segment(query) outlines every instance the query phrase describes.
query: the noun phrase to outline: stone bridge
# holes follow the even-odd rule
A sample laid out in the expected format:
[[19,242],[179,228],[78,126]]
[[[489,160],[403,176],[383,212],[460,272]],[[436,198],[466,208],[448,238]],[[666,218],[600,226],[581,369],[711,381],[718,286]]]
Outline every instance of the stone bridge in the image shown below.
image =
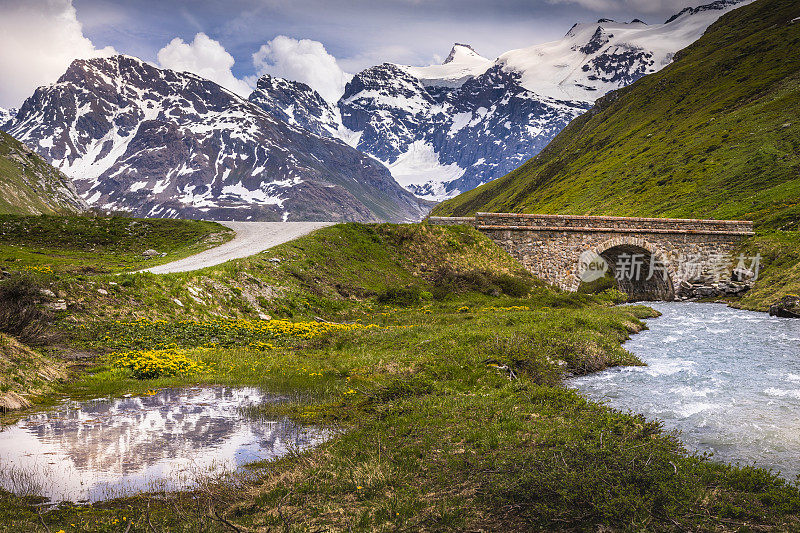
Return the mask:
[[431,224],[461,224],[472,225],[491,238],[514,256],[534,275],[566,290],[575,291],[584,282],[599,278],[606,269],[616,277],[619,288],[635,299],[673,299],[680,284],[704,276],[730,279],[733,268],[737,266],[735,252],[743,239],[754,234],[752,222],[710,220],[496,213],[477,213],[475,217],[428,217]]

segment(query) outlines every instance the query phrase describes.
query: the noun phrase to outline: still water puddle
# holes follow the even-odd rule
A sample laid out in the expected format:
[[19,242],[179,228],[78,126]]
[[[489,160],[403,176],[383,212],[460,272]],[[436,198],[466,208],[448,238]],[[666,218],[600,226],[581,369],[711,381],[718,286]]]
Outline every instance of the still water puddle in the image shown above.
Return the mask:
[[692,450],[712,453],[715,460],[772,468],[791,481],[800,473],[800,320],[770,317],[766,314],[734,309],[719,304],[671,302],[648,304],[662,313],[661,317],[646,321],[649,329],[633,336],[624,346],[649,366],[617,368],[570,380],[571,385],[592,399],[604,402],[612,407],[644,414],[649,418],[662,420],[666,429],[679,431],[683,442]]
[[33,414],[0,430],[0,487],[18,494],[38,494],[56,501],[95,501],[150,490],[178,490],[193,487],[199,479],[235,471],[246,463],[277,458],[293,450],[300,450],[316,445],[331,435],[329,430],[297,425],[285,418],[270,420],[250,418],[242,415],[241,409],[283,399],[253,388],[196,387],[180,389],[162,389],[149,396],[81,402],[66,402],[53,409]]

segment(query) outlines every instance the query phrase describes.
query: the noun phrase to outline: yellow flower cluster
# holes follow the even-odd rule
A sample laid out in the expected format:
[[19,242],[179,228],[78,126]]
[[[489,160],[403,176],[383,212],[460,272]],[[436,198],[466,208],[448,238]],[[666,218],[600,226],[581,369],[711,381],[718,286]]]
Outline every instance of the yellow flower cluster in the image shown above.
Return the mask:
[[150,379],[161,377],[180,375],[186,375],[205,370],[207,365],[187,357],[184,351],[172,349],[164,350],[137,350],[113,353],[108,356],[112,365],[118,368],[129,368],[136,379]]
[[500,307],[496,307],[492,306],[485,309],[492,311],[529,311],[531,307],[525,306],[518,306]]
[[185,320],[175,321],[139,319],[123,324],[137,329],[144,330],[162,327],[177,328],[195,328],[199,330],[214,330],[222,335],[231,334],[236,335],[245,334],[262,337],[283,337],[308,338],[336,331],[346,331],[358,329],[366,329],[380,327],[374,324],[365,325],[361,324],[348,324],[321,322],[293,322],[283,319],[250,321],[246,319],[217,318],[207,321],[201,322],[193,320]]
[[[335,332],[380,328],[377,324],[348,324],[321,322],[292,322],[288,320],[251,320],[220,317],[208,320],[179,320],[175,321],[140,319],[133,321],[116,321],[109,324],[102,324],[103,330],[94,333],[95,339],[101,339],[106,346],[113,346],[119,349],[164,349],[184,347],[229,348],[238,346],[264,350],[273,349],[272,341],[282,338],[307,339]],[[87,334],[93,334],[92,326],[86,326]]]
[[470,311],[470,308],[467,306],[462,306],[457,309],[457,312],[462,313],[466,313]]
[[248,347],[253,349],[260,350],[270,350],[274,348],[273,344],[261,342],[257,342],[253,342],[248,345]]
[[29,266],[25,267],[26,270],[39,272],[42,273],[47,273],[49,274],[54,272],[50,266],[35,265],[33,266]]

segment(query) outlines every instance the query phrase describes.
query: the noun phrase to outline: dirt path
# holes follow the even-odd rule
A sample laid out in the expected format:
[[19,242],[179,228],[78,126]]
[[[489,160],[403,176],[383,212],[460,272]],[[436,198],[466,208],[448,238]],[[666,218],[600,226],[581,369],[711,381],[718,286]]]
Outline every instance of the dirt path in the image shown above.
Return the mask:
[[254,255],[275,246],[302,236],[322,227],[335,224],[331,222],[221,222],[219,223],[234,230],[237,234],[232,240],[219,246],[180,260],[143,270],[157,274],[184,272],[200,269],[220,264],[231,260]]

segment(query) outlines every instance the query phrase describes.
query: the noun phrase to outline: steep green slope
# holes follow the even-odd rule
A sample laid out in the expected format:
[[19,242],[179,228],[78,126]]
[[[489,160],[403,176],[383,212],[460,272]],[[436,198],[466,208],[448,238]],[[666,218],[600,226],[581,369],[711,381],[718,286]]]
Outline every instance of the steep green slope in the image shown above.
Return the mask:
[[676,55],[674,64],[598,101],[594,109],[573,121],[541,154],[506,176],[443,203],[434,210],[435,215],[469,215],[479,211],[754,219],[759,229],[796,229],[800,218],[800,26],[800,4],[794,0],[760,0],[721,17],[700,40]]
[[69,178],[46,162],[23,144],[4,132],[0,131],[0,214],[64,214],[85,211],[86,205],[75,190]]

